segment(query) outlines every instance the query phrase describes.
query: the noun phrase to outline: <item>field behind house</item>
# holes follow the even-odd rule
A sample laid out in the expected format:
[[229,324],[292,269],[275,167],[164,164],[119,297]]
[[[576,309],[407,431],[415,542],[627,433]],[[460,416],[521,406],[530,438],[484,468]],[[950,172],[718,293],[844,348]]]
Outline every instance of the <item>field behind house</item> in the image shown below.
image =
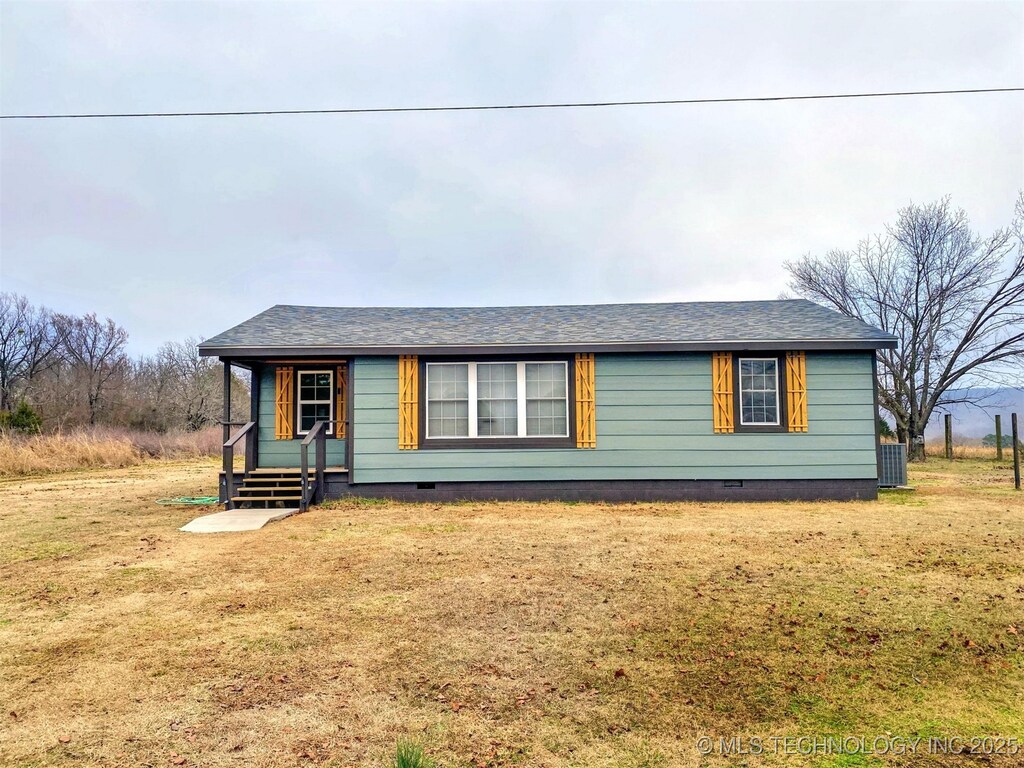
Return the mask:
[[[911,472],[916,492],[887,492],[878,502],[742,504],[404,504],[336,503],[247,534],[189,535],[175,530],[201,510],[154,505],[156,497],[214,494],[216,467],[212,460],[191,460],[0,481],[0,764],[15,766],[229,766],[384,765],[398,738],[412,738],[444,766],[614,766],[783,765],[858,766],[911,764],[907,756],[699,756],[697,736],[1024,736],[1024,497],[1013,492],[1008,463],[933,460]],[[946,756],[914,760],[913,765],[1020,765],[1022,757],[962,758]]]
[[151,460],[192,458],[220,456],[223,440],[221,427],[209,427],[196,431],[171,431],[162,433],[114,427],[95,426],[51,433],[26,435],[0,430],[0,478],[34,476],[92,468],[118,468],[138,465]]

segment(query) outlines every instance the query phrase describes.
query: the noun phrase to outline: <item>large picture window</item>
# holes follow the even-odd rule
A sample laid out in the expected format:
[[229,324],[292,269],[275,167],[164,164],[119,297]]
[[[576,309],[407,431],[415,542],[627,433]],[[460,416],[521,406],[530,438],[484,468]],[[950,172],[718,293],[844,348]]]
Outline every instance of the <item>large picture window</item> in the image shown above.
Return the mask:
[[568,364],[562,361],[526,362],[459,362],[426,364],[426,439],[491,438],[569,438],[569,415]]
[[740,424],[744,426],[780,426],[779,363],[777,358],[742,358],[738,359],[739,369]]
[[307,434],[317,420],[331,420],[333,416],[334,377],[333,371],[298,371],[298,398],[297,402],[298,422],[298,435]]

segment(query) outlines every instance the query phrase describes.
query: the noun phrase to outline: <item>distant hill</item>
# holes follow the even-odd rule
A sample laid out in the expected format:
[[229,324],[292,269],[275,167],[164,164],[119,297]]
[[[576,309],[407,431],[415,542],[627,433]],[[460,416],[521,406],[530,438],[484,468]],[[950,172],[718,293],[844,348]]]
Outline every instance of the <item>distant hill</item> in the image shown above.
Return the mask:
[[948,412],[952,415],[954,438],[977,439],[994,432],[994,415],[1002,414],[1003,433],[1010,434],[1010,413],[1017,412],[1020,425],[1020,429],[1024,431],[1024,388],[973,388],[965,391],[971,396],[980,397],[979,406],[956,404],[937,407],[926,430],[926,439],[943,439],[943,415]]

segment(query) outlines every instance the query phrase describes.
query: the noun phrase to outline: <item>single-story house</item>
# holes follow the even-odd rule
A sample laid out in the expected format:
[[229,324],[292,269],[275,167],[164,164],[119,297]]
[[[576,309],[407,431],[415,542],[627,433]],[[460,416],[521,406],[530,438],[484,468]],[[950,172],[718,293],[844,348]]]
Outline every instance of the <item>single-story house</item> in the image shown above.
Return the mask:
[[[894,336],[806,300],[451,308],[275,306],[200,344],[200,354],[224,361],[226,392],[234,365],[252,374],[251,423],[232,425],[225,395],[225,464],[220,490],[226,503],[306,505],[327,498],[352,495],[413,500],[482,499],[670,500],[675,499],[867,499],[876,497],[878,474],[876,350],[896,347]],[[246,445],[245,471],[230,462],[236,447]]]

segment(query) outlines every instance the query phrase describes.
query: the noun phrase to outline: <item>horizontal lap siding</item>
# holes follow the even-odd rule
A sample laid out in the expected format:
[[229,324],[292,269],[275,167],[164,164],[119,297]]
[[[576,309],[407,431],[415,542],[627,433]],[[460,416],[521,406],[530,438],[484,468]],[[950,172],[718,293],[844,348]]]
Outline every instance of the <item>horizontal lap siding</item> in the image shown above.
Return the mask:
[[459,449],[399,451],[397,447],[397,360],[393,358],[358,358],[354,366],[355,469],[357,483],[530,480],[765,479],[842,479],[875,478],[876,470],[871,354],[807,354],[807,373],[809,434],[714,434],[712,427],[710,355],[597,356],[595,370],[597,417],[597,448],[592,450],[562,449]]
[[[275,431],[276,383],[274,366],[266,366],[260,373],[258,428],[258,466],[263,467],[278,467],[291,468],[300,466],[300,450],[301,440],[275,440]],[[327,438],[327,466],[344,466],[346,460],[345,441]],[[309,446],[310,466],[315,463],[315,446]]]

